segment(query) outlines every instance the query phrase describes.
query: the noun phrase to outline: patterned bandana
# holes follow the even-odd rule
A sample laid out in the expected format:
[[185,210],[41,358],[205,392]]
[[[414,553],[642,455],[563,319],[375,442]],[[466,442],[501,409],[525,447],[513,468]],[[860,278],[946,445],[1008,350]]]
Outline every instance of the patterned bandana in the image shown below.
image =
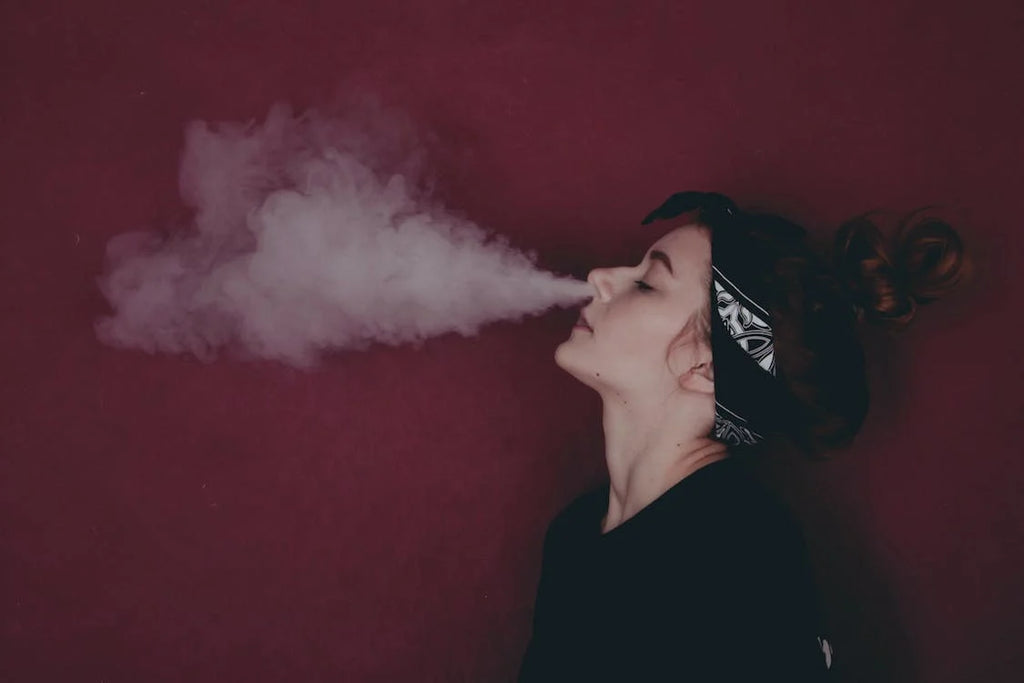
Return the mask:
[[718,315],[712,314],[711,337],[715,377],[716,412],[713,436],[718,440],[731,445],[754,444],[764,439],[767,432],[785,428],[792,416],[792,399],[781,380],[775,361],[771,315],[768,309],[768,292],[765,283],[772,264],[741,230],[743,215],[730,199],[717,193],[681,192],[673,195],[643,220],[644,225],[695,210],[699,210],[699,220],[712,230],[712,285],[710,293],[712,308]]

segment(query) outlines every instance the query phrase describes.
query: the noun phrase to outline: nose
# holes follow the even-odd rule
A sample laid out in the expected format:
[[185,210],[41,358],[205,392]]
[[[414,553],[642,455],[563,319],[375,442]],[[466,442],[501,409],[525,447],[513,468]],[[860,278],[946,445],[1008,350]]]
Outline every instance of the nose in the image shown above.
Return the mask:
[[606,268],[595,268],[588,273],[587,281],[593,288],[598,299],[606,302],[609,297],[611,289],[610,284],[610,270]]

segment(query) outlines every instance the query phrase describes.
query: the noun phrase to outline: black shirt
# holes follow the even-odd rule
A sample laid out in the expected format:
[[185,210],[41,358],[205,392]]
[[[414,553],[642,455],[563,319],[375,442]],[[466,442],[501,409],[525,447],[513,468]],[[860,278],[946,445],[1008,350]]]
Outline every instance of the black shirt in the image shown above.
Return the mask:
[[825,681],[831,650],[821,631],[813,578],[801,532],[786,508],[755,480],[734,457],[711,463],[689,475],[633,516],[605,534],[600,528],[608,507],[609,484],[576,499],[552,520],[545,537],[541,576],[534,610],[533,633],[520,668],[519,683],[542,681]]

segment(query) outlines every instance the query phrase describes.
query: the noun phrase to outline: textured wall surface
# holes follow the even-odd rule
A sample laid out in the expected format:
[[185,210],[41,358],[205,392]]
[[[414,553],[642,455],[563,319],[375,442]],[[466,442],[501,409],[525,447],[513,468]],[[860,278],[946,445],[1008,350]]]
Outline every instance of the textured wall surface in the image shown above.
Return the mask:
[[413,348],[337,354],[313,374],[270,363],[216,362],[111,349],[96,342],[92,323],[108,309],[96,285],[107,240],[123,231],[163,225],[181,211],[175,179],[187,121],[261,119],[275,100],[307,108],[344,89],[371,89],[437,134],[440,192],[448,205],[538,255],[544,267],[581,276],[596,265],[635,263],[658,236],[637,223],[676,189],[714,189],[798,220],[824,241],[843,219],[873,207],[896,212],[934,203],[961,229],[980,266],[974,282],[894,338],[867,331],[875,403],[856,446],[826,464],[774,460],[765,471],[804,522],[833,637],[839,681],[1018,681],[1023,664],[1024,605],[1020,443],[1022,247],[1024,120],[1024,16],[1019,3],[887,2],[550,2],[378,1],[370,2],[66,2],[15,0],[0,5],[0,279],[2,377],[0,384],[0,681],[35,681],[509,681],[526,646],[545,526],[558,509],[605,476],[599,399],[554,366],[551,355],[576,319],[572,310],[486,327],[476,339],[449,334]]

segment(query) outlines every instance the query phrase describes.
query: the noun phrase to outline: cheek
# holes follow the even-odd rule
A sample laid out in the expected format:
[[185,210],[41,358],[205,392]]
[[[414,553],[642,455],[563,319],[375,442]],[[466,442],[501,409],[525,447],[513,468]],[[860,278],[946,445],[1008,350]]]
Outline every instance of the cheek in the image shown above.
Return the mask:
[[637,307],[608,320],[607,333],[602,341],[604,346],[611,352],[621,355],[625,362],[641,364],[649,364],[653,362],[664,362],[669,344],[677,331],[673,325],[662,313]]

